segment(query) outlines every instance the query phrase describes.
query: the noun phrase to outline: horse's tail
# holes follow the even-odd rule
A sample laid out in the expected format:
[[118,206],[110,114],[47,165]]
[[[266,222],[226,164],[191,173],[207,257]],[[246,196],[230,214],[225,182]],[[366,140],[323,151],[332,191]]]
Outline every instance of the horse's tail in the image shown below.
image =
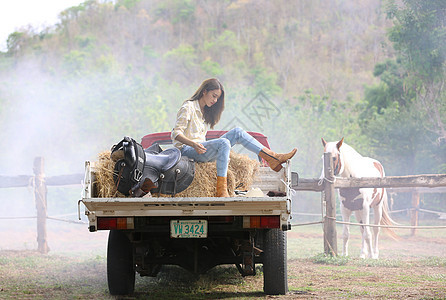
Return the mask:
[[[382,201],[383,201],[382,217],[381,220],[380,225],[388,225],[386,226],[395,225],[399,225],[390,217],[389,212],[389,210],[387,192],[388,191],[384,190],[384,193]],[[392,228],[384,228],[384,230],[392,239],[396,240],[400,240],[401,238],[395,232]]]

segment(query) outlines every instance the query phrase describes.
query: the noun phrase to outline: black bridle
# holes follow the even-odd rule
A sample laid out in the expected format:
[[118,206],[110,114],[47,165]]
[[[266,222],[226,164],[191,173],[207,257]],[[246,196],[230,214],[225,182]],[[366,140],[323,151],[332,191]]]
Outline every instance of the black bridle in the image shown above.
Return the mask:
[[332,159],[333,159],[334,173],[335,177],[337,174],[338,176],[341,169],[341,163],[340,154],[336,154]]

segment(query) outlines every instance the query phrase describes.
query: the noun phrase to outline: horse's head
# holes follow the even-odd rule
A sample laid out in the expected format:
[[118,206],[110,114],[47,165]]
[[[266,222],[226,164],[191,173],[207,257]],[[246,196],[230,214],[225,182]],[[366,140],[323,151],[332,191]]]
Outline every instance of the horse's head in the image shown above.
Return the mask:
[[344,169],[344,165],[343,158],[341,154],[340,149],[343,143],[344,138],[337,142],[327,142],[322,138],[321,138],[323,146],[324,146],[324,152],[330,152],[332,155],[334,171],[335,176],[340,174],[343,173]]

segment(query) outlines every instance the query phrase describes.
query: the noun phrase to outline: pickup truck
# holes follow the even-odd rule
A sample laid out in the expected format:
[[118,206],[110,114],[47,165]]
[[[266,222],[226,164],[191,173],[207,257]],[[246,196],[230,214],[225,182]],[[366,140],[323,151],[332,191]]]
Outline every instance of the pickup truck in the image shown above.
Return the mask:
[[[134,290],[136,272],[143,276],[157,276],[163,265],[177,265],[195,274],[202,274],[218,265],[231,264],[235,265],[242,276],[256,275],[256,264],[263,264],[264,292],[271,295],[284,294],[288,291],[287,278],[287,243],[285,231],[290,230],[291,200],[290,190],[292,178],[297,181],[296,173],[291,174],[290,161],[286,162],[281,172],[274,172],[259,158],[262,163],[251,188],[259,188],[264,194],[259,197],[248,197],[240,193],[228,198],[206,197],[181,197],[98,198],[95,185],[95,162],[86,162],[85,176],[81,202],[85,207],[85,214],[88,218],[90,231],[109,230],[107,253],[107,277],[109,292],[113,295],[125,295],[132,294]],[[170,139],[170,132],[151,134],[144,136],[141,143],[145,149],[154,143],[169,147]],[[269,148],[266,137],[260,133],[250,132],[260,143]],[[226,131],[209,131],[206,138],[210,139],[221,136]],[[273,197],[267,196],[270,190],[275,192]]]

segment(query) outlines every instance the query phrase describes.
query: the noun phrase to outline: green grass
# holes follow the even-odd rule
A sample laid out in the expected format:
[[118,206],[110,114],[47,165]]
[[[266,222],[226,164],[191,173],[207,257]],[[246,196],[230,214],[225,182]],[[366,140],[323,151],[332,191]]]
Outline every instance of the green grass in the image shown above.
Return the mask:
[[380,260],[372,259],[362,259],[358,258],[356,259],[352,259],[352,263],[358,266],[375,267],[400,267],[404,265],[404,262],[400,260],[396,259],[378,259]]
[[437,273],[439,274],[435,274],[428,276],[423,277],[424,280],[431,281],[435,281],[444,282],[446,286],[446,274],[444,273]]
[[105,257],[100,260],[94,257],[87,259],[83,259],[53,255],[42,255],[36,252],[5,251],[7,252],[0,252],[0,291],[1,289],[0,298],[27,298],[23,295],[32,295],[32,299],[63,299],[72,294],[81,299],[85,298],[89,295],[94,298],[105,299],[109,297],[106,285],[105,276]]
[[[435,257],[415,261],[418,266],[424,264],[438,271],[428,275],[406,274],[413,262],[400,261],[396,266],[394,261],[365,260],[342,257],[333,257],[319,254],[310,258],[296,259],[293,269],[289,271],[289,281],[290,295],[298,295],[302,297],[325,294],[342,298],[383,297],[388,294],[391,299],[402,289],[409,289],[416,285],[422,286],[426,282],[436,283],[446,287],[446,276],[444,272],[444,259]],[[116,299],[108,294],[105,272],[106,268],[106,259],[102,256],[93,256],[89,258],[81,258],[52,255],[46,256],[31,252],[3,255],[0,251],[0,298],[39,299]],[[262,292],[262,266],[257,266],[256,271],[259,276],[242,278],[234,266],[221,266],[211,270],[205,275],[197,277],[178,267],[164,267],[161,273],[155,278],[136,278],[135,294],[130,299],[209,299],[213,298],[228,299],[269,299]],[[382,280],[373,272],[377,268],[400,268],[402,275],[396,276],[394,281]],[[314,263],[313,273],[315,277],[307,278],[309,274],[300,275],[299,264],[307,264]],[[316,285],[321,275],[326,282],[345,282],[343,287],[328,285]],[[445,296],[446,290],[439,289],[438,296]],[[376,278],[370,282],[368,278]]]
[[425,258],[420,260],[419,263],[426,266],[445,267],[446,267],[446,257],[427,257]]
[[314,263],[321,264],[335,265],[340,266],[345,265],[349,262],[349,258],[344,256],[335,256],[327,255],[323,253],[321,253],[311,258],[311,259]]

